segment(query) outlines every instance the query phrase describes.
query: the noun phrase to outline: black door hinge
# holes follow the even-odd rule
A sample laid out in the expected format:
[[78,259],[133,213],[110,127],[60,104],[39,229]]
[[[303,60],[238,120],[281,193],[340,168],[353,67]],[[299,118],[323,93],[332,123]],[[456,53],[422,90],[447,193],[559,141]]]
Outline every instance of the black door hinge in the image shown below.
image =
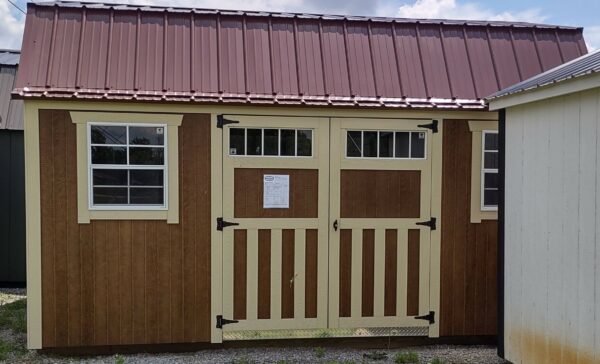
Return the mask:
[[218,231],[222,231],[225,228],[231,226],[238,226],[239,224],[240,223],[229,222],[222,219],[224,218],[220,217],[218,218],[217,219],[217,229]]
[[432,230],[436,230],[436,219],[435,217],[431,217],[429,221],[419,222],[416,223],[416,225],[426,226],[430,228]]
[[216,328],[221,329],[222,329],[223,326],[229,324],[237,323],[240,321],[236,320],[231,320],[223,318],[223,316],[221,315],[217,315],[216,318]]
[[438,131],[438,120],[432,120],[432,123],[418,125],[418,127],[432,130],[433,133],[437,133]]
[[217,115],[217,127],[219,128],[223,128],[224,125],[232,124],[236,124],[240,122],[239,121],[227,119],[222,115]]
[[430,311],[427,315],[413,317],[416,319],[421,320],[425,320],[429,322],[429,324],[434,324],[435,322],[435,313],[434,311]]

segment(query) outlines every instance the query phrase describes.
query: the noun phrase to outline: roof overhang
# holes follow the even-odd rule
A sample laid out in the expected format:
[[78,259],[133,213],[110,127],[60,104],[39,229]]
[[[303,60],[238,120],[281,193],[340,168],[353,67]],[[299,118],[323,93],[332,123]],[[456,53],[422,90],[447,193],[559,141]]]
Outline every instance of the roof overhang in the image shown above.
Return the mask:
[[488,101],[488,106],[490,111],[508,108],[524,104],[561,96],[596,88],[600,88],[600,73],[591,73],[591,74],[569,79],[520,92],[492,99]]

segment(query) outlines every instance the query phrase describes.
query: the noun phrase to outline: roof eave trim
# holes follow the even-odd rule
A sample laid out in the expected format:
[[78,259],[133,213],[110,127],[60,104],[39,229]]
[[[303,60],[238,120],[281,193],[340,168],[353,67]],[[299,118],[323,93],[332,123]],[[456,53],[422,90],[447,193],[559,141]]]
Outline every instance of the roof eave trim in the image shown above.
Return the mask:
[[501,96],[488,100],[489,111],[494,111],[551,98],[570,94],[596,88],[600,88],[600,73],[597,72],[574,78],[571,78],[515,93]]

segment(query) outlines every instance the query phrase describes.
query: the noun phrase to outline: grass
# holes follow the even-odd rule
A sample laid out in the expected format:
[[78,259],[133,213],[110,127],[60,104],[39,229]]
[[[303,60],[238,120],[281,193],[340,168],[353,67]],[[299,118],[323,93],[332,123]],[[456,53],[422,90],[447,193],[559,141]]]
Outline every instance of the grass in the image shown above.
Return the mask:
[[315,351],[315,356],[318,358],[323,358],[325,355],[325,349],[321,347],[318,347],[314,349]]
[[444,363],[441,359],[437,358],[435,358],[428,363],[430,364],[444,364]]
[[[20,300],[0,306],[0,331],[4,331],[7,330],[12,331],[13,336],[17,337],[25,335],[27,330],[26,319],[26,299],[20,299]],[[0,339],[0,360],[6,360],[12,357],[15,358],[19,357],[27,353],[23,339],[23,341],[16,339],[11,341]]]
[[420,362],[419,356],[414,352],[400,352],[395,355],[394,362],[397,364],[419,364]]

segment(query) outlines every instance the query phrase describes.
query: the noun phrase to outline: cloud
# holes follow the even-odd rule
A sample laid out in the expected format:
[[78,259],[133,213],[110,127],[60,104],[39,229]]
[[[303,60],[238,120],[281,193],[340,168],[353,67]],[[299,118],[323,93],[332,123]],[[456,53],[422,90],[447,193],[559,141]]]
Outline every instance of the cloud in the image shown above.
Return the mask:
[[539,9],[533,8],[518,12],[502,11],[504,12],[496,12],[476,3],[468,2],[460,3],[455,0],[416,0],[414,3],[401,5],[398,10],[397,15],[406,18],[424,18],[453,19],[476,20],[511,21],[544,22],[547,18]]
[[20,49],[24,24],[24,15],[17,15],[10,9],[11,5],[6,1],[0,1],[0,48],[5,49]]
[[600,49],[600,25],[598,26],[589,26],[584,28],[584,38],[588,47],[589,52]]

